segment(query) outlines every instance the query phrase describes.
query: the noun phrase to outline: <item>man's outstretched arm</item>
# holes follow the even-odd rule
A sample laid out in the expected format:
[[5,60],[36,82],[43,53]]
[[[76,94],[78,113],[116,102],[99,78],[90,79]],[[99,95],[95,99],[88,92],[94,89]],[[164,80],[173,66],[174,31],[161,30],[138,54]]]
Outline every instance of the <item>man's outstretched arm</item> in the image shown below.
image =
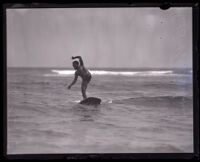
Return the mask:
[[84,64],[81,56],[77,56],[73,57],[72,55],[72,59],[74,59],[78,58],[81,66],[85,65]]
[[71,87],[72,86],[76,83],[78,76],[75,72],[75,76],[73,81],[68,87],[69,90]]

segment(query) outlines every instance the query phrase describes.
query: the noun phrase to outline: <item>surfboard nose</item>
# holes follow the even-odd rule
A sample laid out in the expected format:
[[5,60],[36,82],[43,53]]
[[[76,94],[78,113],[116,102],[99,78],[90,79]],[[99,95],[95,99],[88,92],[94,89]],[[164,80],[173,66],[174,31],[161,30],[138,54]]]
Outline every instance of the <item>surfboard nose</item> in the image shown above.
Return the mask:
[[80,104],[87,105],[99,105],[101,103],[101,99],[99,98],[93,97],[89,97],[85,99],[80,102]]

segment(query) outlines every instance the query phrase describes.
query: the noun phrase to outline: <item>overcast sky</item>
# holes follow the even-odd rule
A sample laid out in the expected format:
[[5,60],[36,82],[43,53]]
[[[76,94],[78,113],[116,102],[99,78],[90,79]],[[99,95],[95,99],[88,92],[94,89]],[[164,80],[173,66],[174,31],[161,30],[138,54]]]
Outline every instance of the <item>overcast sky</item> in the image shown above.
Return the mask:
[[167,68],[174,67],[192,67],[192,8],[171,8],[168,10],[161,10],[158,8],[68,8],[62,9],[7,9],[7,65],[18,67],[71,67],[71,56],[81,55],[87,67],[122,67],[126,68],[143,67]]

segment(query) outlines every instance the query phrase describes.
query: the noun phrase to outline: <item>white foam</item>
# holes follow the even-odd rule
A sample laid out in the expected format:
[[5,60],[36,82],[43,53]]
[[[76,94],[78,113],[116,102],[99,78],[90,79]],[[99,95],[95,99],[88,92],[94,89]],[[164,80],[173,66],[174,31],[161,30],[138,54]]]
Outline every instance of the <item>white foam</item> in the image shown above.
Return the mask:
[[76,72],[73,70],[52,70],[52,72],[62,75],[72,75]]
[[[93,75],[116,75],[133,76],[160,76],[169,74],[173,74],[173,71],[169,70],[161,71],[112,71],[96,70],[90,70],[90,73]],[[70,75],[74,75],[75,73],[75,71],[73,70],[52,70],[52,72],[57,74],[59,75],[63,75],[65,76]]]
[[74,102],[78,103],[82,100],[78,100],[74,101]]

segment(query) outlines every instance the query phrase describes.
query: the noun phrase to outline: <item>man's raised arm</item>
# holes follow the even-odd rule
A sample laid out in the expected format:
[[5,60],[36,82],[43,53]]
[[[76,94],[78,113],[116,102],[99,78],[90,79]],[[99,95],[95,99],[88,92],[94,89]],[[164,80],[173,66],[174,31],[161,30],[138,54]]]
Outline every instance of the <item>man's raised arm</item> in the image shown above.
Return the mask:
[[81,66],[85,65],[84,64],[81,56],[77,56],[73,57],[72,55],[72,59],[74,59],[78,58]]

